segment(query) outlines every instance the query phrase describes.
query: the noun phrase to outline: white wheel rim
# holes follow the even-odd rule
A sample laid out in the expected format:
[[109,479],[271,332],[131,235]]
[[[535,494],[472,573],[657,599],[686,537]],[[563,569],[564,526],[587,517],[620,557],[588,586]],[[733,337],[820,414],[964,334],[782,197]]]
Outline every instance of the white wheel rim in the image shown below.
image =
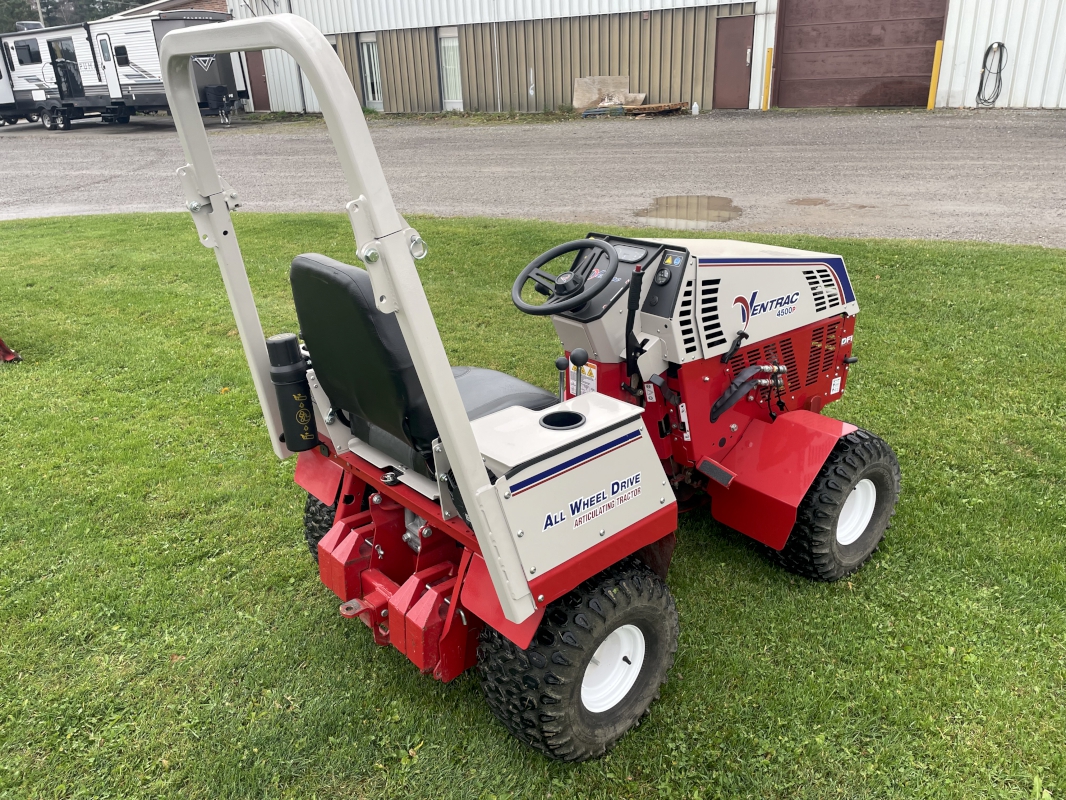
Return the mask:
[[645,655],[645,640],[642,631],[636,625],[624,625],[611,632],[596,650],[583,676],[581,688],[581,700],[587,710],[594,713],[601,713],[609,710],[623,700],[632,688],[639,676]]
[[836,531],[836,538],[839,544],[846,546],[852,544],[859,539],[866,529],[873,515],[877,497],[876,485],[869,479],[863,479],[855,486],[845,502],[838,519]]

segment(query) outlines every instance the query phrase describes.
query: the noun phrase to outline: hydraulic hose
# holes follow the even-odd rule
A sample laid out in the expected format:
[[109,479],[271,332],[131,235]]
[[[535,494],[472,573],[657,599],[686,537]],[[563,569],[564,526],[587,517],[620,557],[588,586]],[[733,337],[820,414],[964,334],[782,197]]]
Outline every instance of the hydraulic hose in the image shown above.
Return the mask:
[[[780,365],[754,365],[746,368],[739,373],[712,406],[710,414],[710,421],[714,423],[752,389],[758,386],[779,386],[780,376],[787,371],[787,367]],[[768,374],[776,376],[772,379],[760,379],[753,377],[759,374]]]

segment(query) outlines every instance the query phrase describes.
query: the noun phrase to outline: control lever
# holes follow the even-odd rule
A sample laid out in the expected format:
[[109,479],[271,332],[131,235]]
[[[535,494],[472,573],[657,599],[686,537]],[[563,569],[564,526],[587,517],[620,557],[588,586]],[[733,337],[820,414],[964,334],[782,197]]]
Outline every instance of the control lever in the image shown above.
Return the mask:
[[557,358],[554,363],[559,373],[559,383],[558,394],[560,402],[564,402],[566,398],[566,389],[567,375],[569,364],[568,358],[564,355]]
[[742,330],[737,332],[736,336],[727,352],[722,355],[721,359],[721,363],[728,363],[739,348],[743,341],[749,338],[749,334]]
[[582,369],[587,363],[589,359],[587,351],[582,348],[575,348],[570,355],[570,361],[577,369],[574,397],[580,396],[582,392]]
[[665,401],[671,405],[678,406],[680,401],[680,397],[668,387],[665,379],[659,374],[651,375],[650,382],[658,388]]

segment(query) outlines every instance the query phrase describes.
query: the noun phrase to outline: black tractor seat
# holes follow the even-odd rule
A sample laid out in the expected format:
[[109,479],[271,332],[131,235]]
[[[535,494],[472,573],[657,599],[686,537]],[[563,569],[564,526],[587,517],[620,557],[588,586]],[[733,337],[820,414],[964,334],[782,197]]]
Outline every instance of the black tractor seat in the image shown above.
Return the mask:
[[[317,379],[335,409],[343,412],[354,435],[403,465],[433,479],[431,444],[439,435],[395,315],[377,310],[370,278],[365,270],[316,254],[303,254],[291,261],[290,279],[297,316]],[[514,405],[540,411],[558,402],[556,395],[505,373],[474,367],[451,368],[468,418],[473,420]]]

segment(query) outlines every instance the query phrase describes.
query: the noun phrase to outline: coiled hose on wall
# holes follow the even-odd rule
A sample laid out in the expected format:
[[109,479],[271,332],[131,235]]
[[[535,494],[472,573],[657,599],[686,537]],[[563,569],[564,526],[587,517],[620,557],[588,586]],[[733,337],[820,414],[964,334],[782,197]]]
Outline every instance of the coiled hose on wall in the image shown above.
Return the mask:
[[1007,61],[1007,51],[1005,45],[1001,42],[995,42],[986,49],[983,60],[976,100],[977,107],[994,107],[1002,89],[1002,73]]

